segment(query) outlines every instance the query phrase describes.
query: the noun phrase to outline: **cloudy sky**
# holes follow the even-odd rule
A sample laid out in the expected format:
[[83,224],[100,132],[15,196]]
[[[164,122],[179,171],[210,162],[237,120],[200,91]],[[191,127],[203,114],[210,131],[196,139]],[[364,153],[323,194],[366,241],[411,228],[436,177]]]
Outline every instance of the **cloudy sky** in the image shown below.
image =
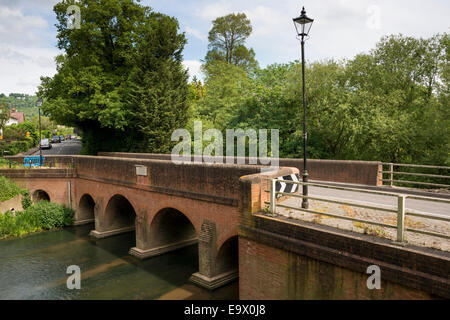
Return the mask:
[[[184,52],[184,64],[189,68],[190,74],[200,76],[200,60],[204,58],[207,48],[207,36],[214,18],[234,12],[245,12],[252,22],[254,32],[248,40],[248,45],[254,48],[258,60],[263,67],[269,64],[293,61],[300,58],[300,45],[296,39],[292,18],[299,15],[301,6],[305,6],[309,16],[315,19],[306,48],[307,57],[309,61],[319,60],[327,58],[350,58],[359,53],[369,51],[383,35],[403,33],[401,34],[418,37],[429,37],[437,33],[449,32],[450,0],[429,0],[425,2],[417,0],[234,0],[141,0],[142,4],[148,5],[155,10],[177,18],[188,39],[188,43]],[[32,94],[36,92],[40,76],[52,76],[55,72],[54,58],[58,53],[56,46],[56,19],[51,7],[59,0],[0,0],[0,93],[18,92]]]

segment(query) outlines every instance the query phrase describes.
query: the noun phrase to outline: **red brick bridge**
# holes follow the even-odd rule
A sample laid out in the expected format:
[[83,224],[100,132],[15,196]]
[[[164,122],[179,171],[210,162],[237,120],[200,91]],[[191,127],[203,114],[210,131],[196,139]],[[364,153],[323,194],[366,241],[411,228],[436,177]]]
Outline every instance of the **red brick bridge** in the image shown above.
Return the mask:
[[[71,168],[27,169],[4,169],[0,172],[30,190],[34,200],[45,199],[72,207],[75,211],[76,224],[95,223],[95,230],[90,231],[93,237],[104,238],[135,230],[136,244],[128,253],[141,259],[148,258],[197,243],[199,252],[199,271],[190,277],[194,283],[212,290],[240,277],[240,299],[293,299],[308,298],[307,294],[297,289],[304,284],[289,281],[296,270],[300,255],[308,259],[300,267],[309,269],[309,273],[318,272],[322,263],[333,274],[333,268],[351,270],[343,274],[348,280],[361,279],[368,262],[375,263],[376,259],[369,261],[367,256],[379,249],[383,261],[378,261],[380,265],[394,265],[400,253],[421,265],[417,272],[422,278],[416,284],[409,279],[415,274],[400,268],[390,267],[387,280],[393,282],[397,292],[411,292],[403,287],[414,286],[412,297],[429,297],[428,293],[439,296],[445,296],[450,284],[441,282],[438,276],[426,268],[448,267],[450,259],[431,259],[425,254],[402,252],[409,249],[388,247],[385,251],[380,249],[383,245],[357,236],[350,239],[348,235],[301,226],[297,227],[259,215],[269,197],[264,191],[269,187],[265,178],[276,177],[297,173],[302,166],[302,160],[281,160],[279,169],[261,174],[263,167],[258,165],[197,164],[191,163],[175,165],[167,155],[104,154],[96,157],[84,156],[70,156],[52,157],[54,161],[69,163]],[[325,161],[311,161],[311,179],[376,185],[380,163]],[[323,287],[315,282],[326,280],[311,277],[313,284],[323,289],[322,296],[333,292],[335,298],[356,298],[351,294],[363,288],[344,289]],[[384,292],[375,297],[399,298],[391,292]],[[359,255],[353,252],[350,260],[346,251],[361,248]],[[335,283],[335,278],[326,281]]]
[[142,259],[151,257],[197,243],[199,247],[199,272],[193,275],[192,281],[207,288],[216,288],[238,278],[238,240],[237,236],[239,215],[239,179],[243,176],[260,172],[260,166],[189,164],[176,165],[168,160],[75,156],[73,157],[52,157],[60,163],[65,162],[74,168],[56,169],[14,169],[2,173],[14,180],[20,185],[29,189],[35,201],[45,199],[72,207],[76,211],[75,220],[77,225],[95,222],[95,230],[90,231],[92,236],[100,239],[135,230],[136,244],[128,253]]

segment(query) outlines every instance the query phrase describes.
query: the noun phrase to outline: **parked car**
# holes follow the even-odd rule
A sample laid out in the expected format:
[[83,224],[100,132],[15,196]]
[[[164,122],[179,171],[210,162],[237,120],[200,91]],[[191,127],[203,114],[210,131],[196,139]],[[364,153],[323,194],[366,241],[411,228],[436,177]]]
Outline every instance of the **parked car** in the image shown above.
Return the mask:
[[52,137],[52,141],[50,142],[55,143],[61,143],[61,139],[60,136],[55,135],[55,136]]
[[61,141],[65,141],[65,136],[64,135],[60,135],[60,137]]
[[42,149],[51,149],[52,147],[51,143],[50,143],[49,139],[42,139],[40,143]]
[[70,140],[71,139],[71,135],[69,134],[66,135],[66,140]]

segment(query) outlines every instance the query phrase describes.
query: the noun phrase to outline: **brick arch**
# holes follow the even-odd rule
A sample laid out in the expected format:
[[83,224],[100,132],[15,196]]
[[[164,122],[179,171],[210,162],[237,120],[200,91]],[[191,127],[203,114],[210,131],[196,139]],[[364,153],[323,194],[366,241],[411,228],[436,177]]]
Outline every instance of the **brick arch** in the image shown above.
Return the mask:
[[[109,189],[109,186],[105,186],[106,192],[100,192],[99,194],[95,199],[96,204],[98,203],[100,207],[99,216],[104,217],[106,212],[106,209],[112,198],[116,196],[121,196],[127,200],[131,205],[135,211],[136,217],[141,213],[141,209],[142,205],[139,205],[139,200],[135,199],[134,195],[131,191],[133,190],[131,189],[120,187],[118,188],[114,187]],[[89,193],[88,191],[84,193]]]
[[151,230],[151,227],[156,217],[165,210],[173,210],[178,212],[187,218],[192,225],[195,229],[196,234],[199,235],[201,230],[202,218],[197,211],[197,215],[188,208],[183,208],[177,205],[176,201],[164,201],[159,203],[157,209],[151,208],[147,211],[148,216],[147,217],[147,226],[148,230]]
[[220,230],[220,224],[219,227],[219,236],[217,241],[217,245],[218,251],[219,253],[220,248],[222,248],[225,243],[232,238],[238,236],[238,234],[237,230],[232,229],[226,230]]
[[127,227],[133,227],[135,224],[135,219],[137,218],[137,214],[136,205],[127,197],[120,193],[116,193],[111,196],[107,198],[108,200],[104,202],[103,211],[101,217],[97,217],[102,226],[100,227],[103,229],[117,229]]
[[216,259],[216,272],[220,274],[221,273],[231,270],[238,269],[238,258],[239,254],[238,249],[238,234],[225,240],[219,248]]
[[198,231],[194,223],[187,213],[172,207],[165,207],[160,209],[152,215],[148,225],[149,234],[148,235],[153,246],[164,246],[175,243],[179,243],[192,241],[198,237]]
[[86,220],[91,220],[95,219],[95,207],[97,203],[94,198],[90,193],[84,193],[80,198],[77,203],[77,220],[85,221]]
[[99,196],[95,197],[92,195],[95,193],[86,192],[82,192],[84,193],[79,193],[82,195],[76,198],[78,199],[75,200],[78,205],[79,205],[79,204],[83,197],[87,195],[88,196],[89,196],[93,199],[96,204],[97,202],[96,198]]
[[[150,199],[151,204],[149,206],[144,212],[146,220],[145,225],[145,230],[150,230],[152,222],[157,213],[166,208],[172,208],[184,214],[191,222],[194,225],[197,235],[201,235],[201,228],[205,219],[207,219],[214,222],[218,231],[217,246],[217,251],[227,239],[237,235],[237,223],[238,215],[237,208],[224,206],[216,209],[216,204],[205,202],[199,202],[196,200],[179,199],[175,197],[166,198],[154,197]],[[218,214],[210,214],[215,212],[221,212]]]
[[51,201],[53,197],[53,195],[51,195],[51,193],[41,188],[37,188],[30,193],[32,198],[33,202],[38,202],[42,200],[46,200]]

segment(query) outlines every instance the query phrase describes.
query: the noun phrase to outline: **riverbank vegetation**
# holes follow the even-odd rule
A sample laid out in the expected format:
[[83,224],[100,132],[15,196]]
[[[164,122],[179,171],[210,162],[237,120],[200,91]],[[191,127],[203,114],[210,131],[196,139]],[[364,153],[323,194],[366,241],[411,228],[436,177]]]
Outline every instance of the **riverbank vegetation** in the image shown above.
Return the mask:
[[0,202],[6,201],[19,195],[22,195],[22,203],[23,211],[0,213],[0,239],[11,237],[18,237],[35,232],[54,229],[72,225],[74,221],[74,211],[64,206],[46,201],[40,201],[39,203],[33,204],[28,190],[22,189],[12,181],[0,175]]
[[22,212],[7,212],[3,214],[0,214],[0,239],[11,237],[20,237],[31,233],[63,227],[72,225],[74,221],[74,211],[64,206],[46,201],[40,201],[39,203],[31,205]]

